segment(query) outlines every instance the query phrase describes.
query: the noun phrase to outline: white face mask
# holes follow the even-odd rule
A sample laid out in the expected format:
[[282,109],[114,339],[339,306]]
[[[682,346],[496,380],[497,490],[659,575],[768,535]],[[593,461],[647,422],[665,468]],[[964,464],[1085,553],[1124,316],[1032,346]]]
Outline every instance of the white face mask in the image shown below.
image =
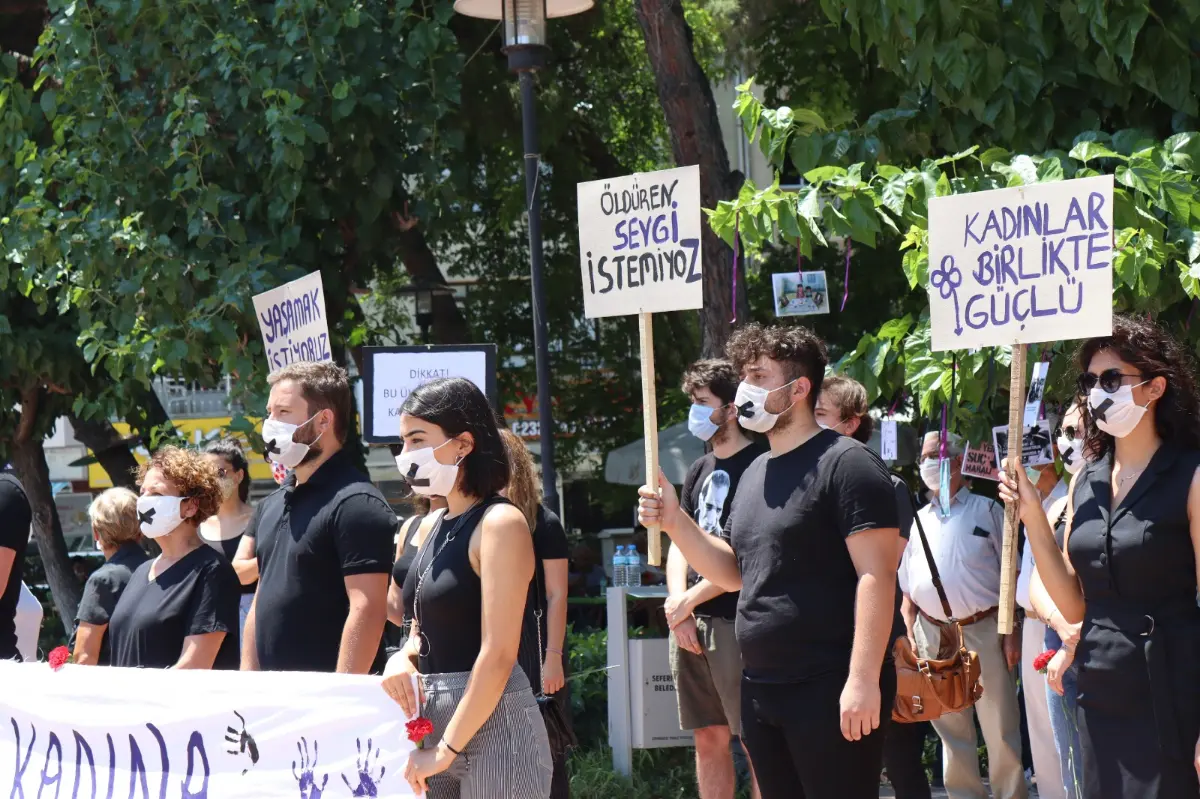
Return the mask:
[[794,402],[778,414],[767,413],[764,405],[771,393],[788,388],[797,381],[794,380],[776,389],[759,388],[744,381],[739,384],[734,403],[738,413],[738,421],[741,427],[753,432],[766,433],[774,427],[779,417],[793,406]]
[[97,551],[102,551],[103,547],[101,542],[98,538],[94,538],[94,544]]
[[1137,405],[1133,398],[1131,386],[1121,385],[1116,392],[1109,394],[1097,385],[1089,391],[1088,403],[1097,427],[1104,432],[1117,438],[1122,438],[1130,434],[1145,414],[1149,403],[1145,406]]
[[181,513],[181,503],[187,498],[171,496],[140,496],[137,502],[137,508],[141,532],[148,538],[156,539],[168,534],[178,528],[183,521]]
[[455,439],[451,439],[436,447],[426,447],[401,453],[395,459],[402,478],[410,486],[414,493],[425,496],[447,496],[454,490],[462,457],[454,464],[446,465],[436,460],[435,451]]
[[720,425],[711,421],[711,417],[717,410],[700,404],[693,404],[690,410],[688,422],[688,429],[691,434],[702,441],[708,442],[720,428]]
[[[262,434],[266,447],[266,458],[291,470],[301,464],[313,445],[324,434],[322,433],[310,444],[295,442],[293,436],[297,429],[302,426],[288,423],[273,419],[268,419],[264,422]],[[307,424],[317,417],[315,415],[303,424]]]
[[939,459],[935,458],[926,458],[920,462],[919,470],[922,481],[927,488],[931,491],[938,491],[940,486],[940,470]]
[[836,432],[842,432],[837,429],[846,423],[844,419],[843,421],[831,426],[821,421],[817,421],[818,426],[823,430],[832,430]]
[[1085,464],[1085,460],[1083,456],[1083,441],[1078,438],[1069,438],[1061,435],[1055,440],[1065,469],[1068,473],[1073,475],[1079,472]]

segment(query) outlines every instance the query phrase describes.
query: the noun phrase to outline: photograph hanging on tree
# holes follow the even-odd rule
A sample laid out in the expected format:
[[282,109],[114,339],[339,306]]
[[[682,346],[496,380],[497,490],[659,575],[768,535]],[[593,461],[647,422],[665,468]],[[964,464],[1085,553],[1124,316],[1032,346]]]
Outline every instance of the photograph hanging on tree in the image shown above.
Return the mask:
[[825,271],[775,273],[772,277],[776,313],[776,317],[801,316],[830,313],[826,275]]

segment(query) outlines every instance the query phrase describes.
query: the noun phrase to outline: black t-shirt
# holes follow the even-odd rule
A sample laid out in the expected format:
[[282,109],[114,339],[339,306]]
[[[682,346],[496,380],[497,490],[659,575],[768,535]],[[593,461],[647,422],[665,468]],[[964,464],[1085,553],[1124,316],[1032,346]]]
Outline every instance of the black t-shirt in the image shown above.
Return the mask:
[[[693,463],[686,475],[680,499],[681,510],[695,521],[702,530],[714,535],[721,535],[742,475],[752,462],[768,450],[765,442],[752,442],[731,457],[722,459],[710,452]],[[694,614],[733,620],[736,616],[739,592],[733,592],[720,595],[696,607]],[[688,566],[688,586],[694,586],[700,579],[700,575]]]
[[16,607],[20,596],[24,558],[30,535],[32,520],[31,506],[20,482],[12,474],[0,473],[0,547],[13,550],[15,554],[6,584],[0,586],[0,660],[20,659],[17,643],[15,624]]
[[[532,532],[536,572],[535,579],[531,584],[526,603],[526,611],[518,660],[536,693],[540,680],[540,664],[548,645],[547,636],[548,620],[546,616],[545,579],[544,560],[566,560],[569,556],[568,544],[564,527],[555,513],[539,505],[537,511],[535,528]],[[537,635],[539,630],[534,626],[535,614],[539,608],[543,612],[540,622],[541,646],[539,651]],[[536,594],[540,584],[543,596]]]
[[[102,626],[109,625],[114,611],[133,574],[149,557],[142,548],[135,543],[124,543],[109,560],[90,575],[85,585],[76,617],[76,622]],[[97,665],[109,665],[111,658],[110,633],[106,630],[102,640]],[[71,645],[73,651],[75,637],[73,633]]]
[[155,561],[147,560],[134,571],[111,616],[107,637],[111,647],[111,665],[122,667],[169,668],[179,660],[186,637],[215,632],[225,632],[213,669],[237,670],[240,665],[239,630],[239,593],[236,573],[224,558],[207,545],[201,545],[150,581],[150,569]]
[[350,609],[344,577],[366,574],[390,574],[398,520],[380,492],[354,466],[346,452],[333,454],[303,485],[296,485],[293,475],[284,486],[260,502],[252,523],[260,572],[255,611],[255,638],[258,660],[262,670],[335,672],[343,633]]
[[735,627],[747,678],[767,682],[796,682],[848,670],[854,632],[854,613],[858,577],[846,544],[847,537],[863,531],[898,527],[896,490],[882,461],[863,444],[831,431],[822,431],[796,449],[775,457],[761,456],[744,473],[724,532],[737,556],[743,581]]

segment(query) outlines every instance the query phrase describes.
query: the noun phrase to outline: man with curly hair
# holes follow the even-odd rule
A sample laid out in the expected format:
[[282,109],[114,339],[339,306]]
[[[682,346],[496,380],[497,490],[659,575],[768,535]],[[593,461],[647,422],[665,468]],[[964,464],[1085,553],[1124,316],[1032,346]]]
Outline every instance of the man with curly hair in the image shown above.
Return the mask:
[[828,360],[824,343],[804,327],[747,325],[732,335],[726,352],[742,378],[734,403],[741,426],[766,435],[771,449],[745,471],[721,537],[708,535],[681,511],[675,491],[660,474],[660,486],[641,489],[641,523],[662,526],[699,574],[728,591],[741,590],[735,627],[744,665],[741,702],[743,735],[765,799],[864,799],[877,796],[884,736],[877,730],[888,721],[895,691],[895,674],[888,649],[897,625],[895,572],[899,522],[893,486],[883,462],[861,442],[818,426],[814,414]]

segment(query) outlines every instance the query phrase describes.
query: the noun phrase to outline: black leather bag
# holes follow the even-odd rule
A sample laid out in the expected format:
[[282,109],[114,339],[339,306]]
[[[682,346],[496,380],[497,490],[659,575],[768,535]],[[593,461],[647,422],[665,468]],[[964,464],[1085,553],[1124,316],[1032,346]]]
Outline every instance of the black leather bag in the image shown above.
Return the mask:
[[541,571],[535,566],[536,606],[534,612],[534,620],[537,639],[538,675],[538,683],[534,688],[535,697],[547,730],[551,752],[557,759],[579,745],[574,731],[569,709],[566,705],[566,685],[555,695],[546,695],[543,690],[544,680],[543,668],[544,652],[541,627],[545,612],[546,593],[541,577]]

